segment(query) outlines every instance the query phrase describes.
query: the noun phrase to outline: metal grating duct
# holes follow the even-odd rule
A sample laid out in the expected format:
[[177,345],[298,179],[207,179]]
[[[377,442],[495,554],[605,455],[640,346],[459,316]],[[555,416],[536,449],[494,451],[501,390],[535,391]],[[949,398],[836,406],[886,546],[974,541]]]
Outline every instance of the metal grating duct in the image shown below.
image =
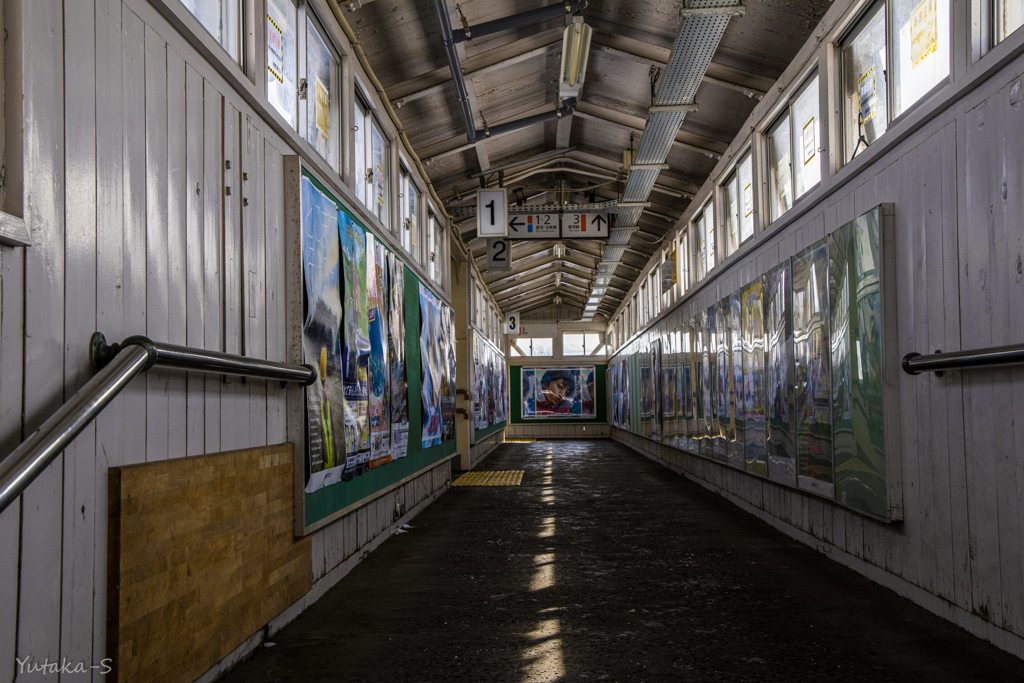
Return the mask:
[[[691,104],[734,11],[722,14],[686,15],[685,10],[671,56],[664,70],[661,86],[654,102],[656,106]],[[637,164],[659,165],[664,163],[686,114],[682,112],[656,112],[649,115],[635,160]],[[620,208],[616,225],[625,237],[611,240],[598,269],[598,273],[611,274],[621,260],[631,235],[642,213],[642,207]],[[627,179],[622,202],[646,202],[653,188],[660,171],[652,169],[631,169]],[[741,4],[734,0],[690,0],[688,9],[734,8]],[[592,319],[604,295],[595,290],[591,293],[583,319]]]

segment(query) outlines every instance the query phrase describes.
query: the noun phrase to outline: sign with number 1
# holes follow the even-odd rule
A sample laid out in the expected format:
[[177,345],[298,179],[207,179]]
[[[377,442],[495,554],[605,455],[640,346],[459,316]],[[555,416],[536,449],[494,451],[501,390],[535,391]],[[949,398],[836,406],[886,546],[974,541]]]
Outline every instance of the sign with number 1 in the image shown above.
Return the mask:
[[504,236],[508,235],[507,216],[507,191],[503,189],[495,189],[485,190],[478,191],[477,206],[478,236]]

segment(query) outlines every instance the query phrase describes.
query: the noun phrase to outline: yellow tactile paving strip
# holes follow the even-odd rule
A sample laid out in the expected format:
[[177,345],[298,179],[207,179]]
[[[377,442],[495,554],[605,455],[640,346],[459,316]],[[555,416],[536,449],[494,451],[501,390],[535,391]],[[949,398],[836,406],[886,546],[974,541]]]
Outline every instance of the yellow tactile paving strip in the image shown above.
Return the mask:
[[533,438],[506,438],[505,441],[507,443],[535,443],[537,439]]
[[460,476],[452,485],[455,486],[516,486],[520,485],[524,474],[524,470],[516,470],[512,471],[483,471],[469,472]]

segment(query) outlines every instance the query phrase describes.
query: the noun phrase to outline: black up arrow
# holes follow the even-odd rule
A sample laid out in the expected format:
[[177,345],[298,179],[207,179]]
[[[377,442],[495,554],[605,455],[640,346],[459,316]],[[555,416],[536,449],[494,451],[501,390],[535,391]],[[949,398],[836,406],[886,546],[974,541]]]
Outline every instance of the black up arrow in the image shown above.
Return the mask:
[[602,224],[606,222],[606,220],[603,216],[599,214],[594,220],[594,222],[597,226],[598,230],[600,230],[602,225]]

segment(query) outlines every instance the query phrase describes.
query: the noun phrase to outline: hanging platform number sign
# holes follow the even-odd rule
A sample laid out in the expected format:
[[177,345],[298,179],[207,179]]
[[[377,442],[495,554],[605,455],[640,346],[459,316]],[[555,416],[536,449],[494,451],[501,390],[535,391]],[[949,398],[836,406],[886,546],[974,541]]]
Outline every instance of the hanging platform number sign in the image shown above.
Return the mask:
[[506,313],[504,332],[507,335],[519,335],[521,332],[521,327],[520,316],[518,311]]
[[508,271],[512,270],[511,259],[511,240],[504,238],[487,238],[487,247],[488,261],[487,268],[488,272],[499,271]]
[[492,189],[486,190],[482,189],[478,192],[477,201],[477,211],[478,235],[484,237],[507,235],[507,193],[505,189]]

